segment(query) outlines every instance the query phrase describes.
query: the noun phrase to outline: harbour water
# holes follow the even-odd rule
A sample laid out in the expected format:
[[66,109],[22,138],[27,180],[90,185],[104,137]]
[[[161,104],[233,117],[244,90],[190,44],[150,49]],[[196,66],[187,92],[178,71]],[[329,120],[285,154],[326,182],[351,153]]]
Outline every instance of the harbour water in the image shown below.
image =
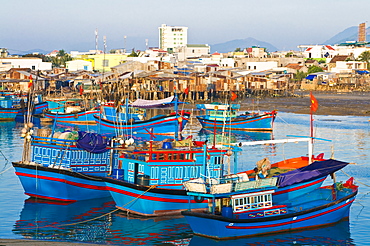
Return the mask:
[[[20,131],[23,127],[23,123],[11,122],[0,122],[0,238],[15,239],[31,239],[103,244],[152,245],[370,245],[370,205],[370,121],[369,117],[341,116],[314,116],[315,132],[316,137],[332,141],[315,141],[314,154],[325,153],[325,157],[333,157],[339,160],[352,163],[337,173],[337,180],[346,180],[349,176],[353,176],[360,187],[358,196],[351,208],[350,218],[332,226],[309,230],[304,230],[292,233],[276,234],[267,236],[224,241],[217,241],[193,235],[184,218],[179,217],[142,219],[116,211],[113,200],[107,199],[102,199],[79,202],[67,205],[31,199],[23,193],[23,189],[11,165],[11,161],[17,161],[21,160],[23,140],[20,136]],[[248,133],[238,132],[232,135],[231,141],[237,142],[243,141],[285,138],[289,135],[298,136],[309,136],[309,115],[294,114],[279,112],[274,127],[273,133]],[[238,170],[254,168],[255,161],[267,156],[274,162],[285,158],[306,154],[306,149],[300,145],[286,146],[270,145],[246,148],[239,157],[241,161]],[[212,132],[198,132],[193,130],[187,134],[192,134],[196,139],[212,141],[225,136],[213,136]],[[328,184],[333,181],[329,178],[324,182]]]

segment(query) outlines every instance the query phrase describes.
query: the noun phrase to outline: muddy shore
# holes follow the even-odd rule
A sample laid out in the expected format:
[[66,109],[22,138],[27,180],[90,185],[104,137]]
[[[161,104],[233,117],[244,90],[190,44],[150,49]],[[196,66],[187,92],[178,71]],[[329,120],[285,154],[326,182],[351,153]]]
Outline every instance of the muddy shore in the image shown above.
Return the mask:
[[[365,116],[370,116],[370,92],[337,93],[317,92],[313,92],[314,97],[317,99],[319,106],[317,110],[314,114],[321,115],[342,115]],[[250,111],[254,111],[258,110],[263,111],[268,111],[275,110],[285,112],[303,114],[310,114],[310,98],[308,92],[297,92],[295,97],[285,97],[263,98],[249,98],[237,103],[240,103],[242,110]]]

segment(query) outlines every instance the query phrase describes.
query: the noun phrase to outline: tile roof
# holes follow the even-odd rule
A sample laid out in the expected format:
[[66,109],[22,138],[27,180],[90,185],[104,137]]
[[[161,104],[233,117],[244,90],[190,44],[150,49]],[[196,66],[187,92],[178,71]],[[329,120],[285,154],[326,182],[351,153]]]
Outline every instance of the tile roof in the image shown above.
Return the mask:
[[350,56],[346,55],[337,55],[335,56],[331,59],[330,63],[336,63],[338,61],[344,61]]

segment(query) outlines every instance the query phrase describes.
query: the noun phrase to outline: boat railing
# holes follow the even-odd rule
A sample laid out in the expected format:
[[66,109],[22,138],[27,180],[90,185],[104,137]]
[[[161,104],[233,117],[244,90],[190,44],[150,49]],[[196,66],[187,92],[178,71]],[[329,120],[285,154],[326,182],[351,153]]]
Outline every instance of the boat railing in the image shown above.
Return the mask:
[[172,162],[176,161],[181,162],[194,162],[195,160],[195,154],[200,153],[203,151],[176,150],[150,150],[148,151],[142,151],[124,152],[122,156],[120,157],[125,158],[147,161],[152,162]]
[[230,179],[221,179],[216,183],[211,184],[206,183],[203,179],[196,179],[187,181],[183,183],[183,184],[188,192],[192,193],[215,194],[224,194],[234,192],[240,192],[266,188],[271,187],[276,187],[277,182],[278,178],[273,176],[272,178],[268,178],[255,180],[245,181],[233,180],[235,181],[230,182]]
[[72,147],[76,146],[76,140],[72,140],[55,138],[46,137],[38,136],[33,136],[32,139],[32,145],[44,144],[48,144],[55,145],[63,147]]

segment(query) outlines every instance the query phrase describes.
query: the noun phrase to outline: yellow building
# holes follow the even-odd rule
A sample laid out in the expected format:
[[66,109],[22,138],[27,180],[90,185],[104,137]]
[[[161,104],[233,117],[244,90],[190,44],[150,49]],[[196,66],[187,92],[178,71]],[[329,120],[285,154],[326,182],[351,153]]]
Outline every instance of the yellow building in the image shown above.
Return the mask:
[[90,61],[92,64],[93,70],[95,70],[101,72],[106,72],[111,71],[111,67],[114,67],[125,62],[126,62],[127,56],[128,55],[120,54],[95,54],[93,55],[82,55],[78,56],[73,60],[77,60],[81,59],[86,61]]

